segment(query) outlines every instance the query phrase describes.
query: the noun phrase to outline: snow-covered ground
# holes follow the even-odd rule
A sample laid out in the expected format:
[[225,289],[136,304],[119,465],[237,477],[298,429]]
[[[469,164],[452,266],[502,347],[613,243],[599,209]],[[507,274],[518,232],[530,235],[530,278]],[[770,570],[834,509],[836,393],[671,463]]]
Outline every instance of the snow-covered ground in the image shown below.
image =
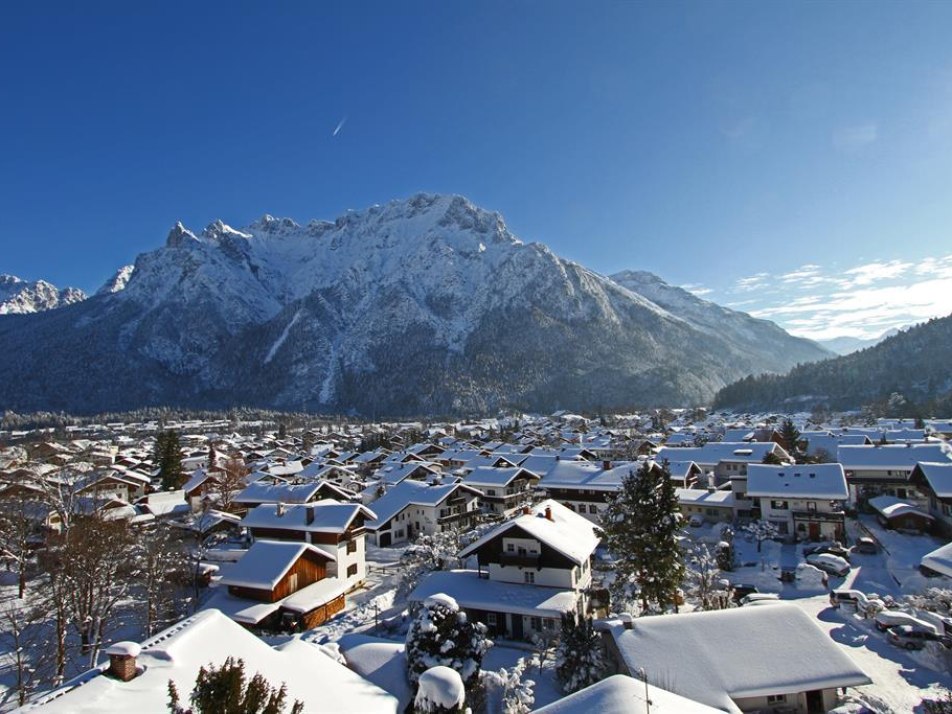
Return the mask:
[[[735,540],[736,558],[741,565],[728,575],[731,582],[755,585],[761,592],[777,592],[783,600],[790,600],[810,614],[824,631],[866,671],[874,683],[849,692],[848,697],[865,703],[870,709],[881,714],[917,711],[923,697],[938,697],[943,690],[952,689],[952,677],[947,662],[938,661],[927,651],[909,652],[889,644],[884,633],[878,632],[872,622],[850,611],[830,607],[828,592],[780,582],[781,566],[802,561],[802,546],[765,541],[759,553],[755,542],[738,533]],[[899,599],[903,595],[930,586],[949,587],[948,581],[925,578],[918,573],[917,567],[920,557],[942,543],[929,536],[912,536],[882,529],[872,518],[863,517],[859,524],[850,522],[851,536],[872,534],[885,548],[876,555],[853,554],[851,572],[844,577],[829,576],[829,588],[848,587]],[[710,538],[707,529],[692,529],[692,538]]]

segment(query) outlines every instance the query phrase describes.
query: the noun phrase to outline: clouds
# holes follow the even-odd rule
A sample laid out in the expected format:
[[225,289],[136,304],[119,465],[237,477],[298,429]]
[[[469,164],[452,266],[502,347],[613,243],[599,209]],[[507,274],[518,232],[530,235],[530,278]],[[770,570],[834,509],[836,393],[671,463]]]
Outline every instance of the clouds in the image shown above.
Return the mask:
[[779,274],[759,273],[738,280],[728,293],[743,299],[728,304],[734,307],[743,305],[753,316],[774,320],[794,334],[821,340],[846,335],[864,338],[876,337],[888,329],[952,313],[952,255],[925,258],[916,262],[897,260],[868,262],[837,272],[812,263]]

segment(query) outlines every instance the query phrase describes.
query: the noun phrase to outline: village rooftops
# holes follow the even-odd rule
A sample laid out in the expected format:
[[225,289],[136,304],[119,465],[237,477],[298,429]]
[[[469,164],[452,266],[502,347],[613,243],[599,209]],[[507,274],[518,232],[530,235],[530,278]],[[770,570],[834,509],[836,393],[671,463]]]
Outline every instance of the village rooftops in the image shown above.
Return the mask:
[[825,464],[777,465],[755,464],[748,466],[747,475],[747,495],[751,497],[782,498],[799,498],[825,500],[846,500],[848,496],[848,488],[842,464],[834,463]]
[[728,712],[740,712],[733,699],[795,693],[821,689],[862,685],[872,683],[864,671],[798,606],[786,603],[777,603],[769,607],[732,609],[683,615],[661,615],[636,619],[631,630],[618,621],[610,625],[610,631],[629,672],[637,672],[643,668],[649,681],[664,682],[668,687],[691,699]]
[[700,465],[715,465],[721,462],[762,463],[767,453],[772,453],[783,460],[789,460],[789,455],[784,449],[774,442],[709,442],[701,447],[663,447],[655,458],[659,462],[665,459],[672,461],[692,461]]
[[505,487],[518,478],[525,478],[531,480],[538,480],[540,476],[520,467],[510,467],[500,468],[485,466],[479,466],[465,477],[465,483],[478,487],[489,486]]

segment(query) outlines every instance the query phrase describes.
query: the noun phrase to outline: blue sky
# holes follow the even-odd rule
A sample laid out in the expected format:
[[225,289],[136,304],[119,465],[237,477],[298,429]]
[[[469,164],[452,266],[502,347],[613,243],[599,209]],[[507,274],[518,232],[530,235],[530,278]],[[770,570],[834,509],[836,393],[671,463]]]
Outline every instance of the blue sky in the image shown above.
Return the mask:
[[651,270],[671,282],[812,336],[871,335],[891,326],[951,312],[952,186],[952,3],[705,2],[681,3],[454,2],[450,3],[4,3],[0,8],[0,233],[3,237],[0,271],[91,290],[140,252],[157,248],[176,219],[198,229],[217,218],[241,227],[265,212],[308,221],[423,191],[461,194],[504,215],[512,231],[605,274],[626,268]]

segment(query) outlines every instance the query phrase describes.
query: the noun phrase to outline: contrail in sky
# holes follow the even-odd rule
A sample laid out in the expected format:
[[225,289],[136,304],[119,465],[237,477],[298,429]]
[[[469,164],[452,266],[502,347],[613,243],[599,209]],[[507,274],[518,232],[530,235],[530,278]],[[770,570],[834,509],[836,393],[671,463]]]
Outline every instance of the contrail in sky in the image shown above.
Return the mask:
[[331,136],[336,137],[344,126],[347,120],[346,116],[342,118],[333,131]]

